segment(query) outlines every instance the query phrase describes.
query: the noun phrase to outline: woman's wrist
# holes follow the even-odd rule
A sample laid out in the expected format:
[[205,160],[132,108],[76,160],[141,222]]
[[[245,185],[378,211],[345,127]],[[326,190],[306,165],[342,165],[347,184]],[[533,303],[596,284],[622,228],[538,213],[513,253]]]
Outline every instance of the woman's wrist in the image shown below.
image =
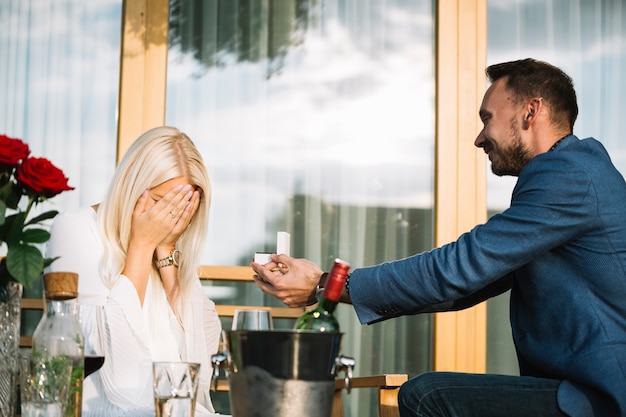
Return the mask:
[[174,246],[157,246],[155,249],[154,254],[154,258],[155,260],[162,259],[168,257],[175,248]]

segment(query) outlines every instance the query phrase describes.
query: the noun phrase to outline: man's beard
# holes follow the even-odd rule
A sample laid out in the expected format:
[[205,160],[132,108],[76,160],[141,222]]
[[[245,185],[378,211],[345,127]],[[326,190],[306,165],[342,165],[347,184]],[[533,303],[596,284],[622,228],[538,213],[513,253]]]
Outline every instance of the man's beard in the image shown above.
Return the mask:
[[510,133],[513,140],[511,145],[506,148],[495,147],[491,141],[492,149],[490,154],[492,163],[491,169],[494,174],[500,176],[504,176],[509,175],[517,177],[523,168],[532,158],[529,151],[522,142],[521,136],[517,127],[516,123],[512,120]]

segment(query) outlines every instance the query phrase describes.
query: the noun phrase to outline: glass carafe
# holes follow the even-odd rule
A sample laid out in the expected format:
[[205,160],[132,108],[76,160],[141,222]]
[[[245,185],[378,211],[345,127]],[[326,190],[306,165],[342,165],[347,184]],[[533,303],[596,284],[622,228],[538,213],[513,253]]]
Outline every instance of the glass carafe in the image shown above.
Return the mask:
[[82,388],[84,376],[84,336],[79,324],[79,306],[77,302],[77,274],[61,272],[44,274],[44,280],[46,303],[46,310],[33,335],[32,352],[33,356],[49,357],[66,356],[72,360],[73,364],[68,403],[65,410],[65,417],[80,417],[82,406]]

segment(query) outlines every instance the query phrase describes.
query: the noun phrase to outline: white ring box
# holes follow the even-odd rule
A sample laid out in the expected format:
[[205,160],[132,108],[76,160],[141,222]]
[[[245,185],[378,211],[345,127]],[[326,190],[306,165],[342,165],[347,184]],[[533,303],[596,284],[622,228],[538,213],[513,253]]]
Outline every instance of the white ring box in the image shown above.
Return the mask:
[[271,253],[269,252],[256,252],[254,256],[254,262],[257,263],[264,265],[265,264],[272,261],[271,258]]
[[280,230],[277,234],[277,238],[276,253],[279,254],[284,254],[290,257],[290,234]]
[[[281,231],[277,232],[276,254],[284,254],[290,257],[290,235],[288,232]],[[271,256],[272,252],[255,252],[254,261],[255,262],[263,265],[267,263],[272,261]]]

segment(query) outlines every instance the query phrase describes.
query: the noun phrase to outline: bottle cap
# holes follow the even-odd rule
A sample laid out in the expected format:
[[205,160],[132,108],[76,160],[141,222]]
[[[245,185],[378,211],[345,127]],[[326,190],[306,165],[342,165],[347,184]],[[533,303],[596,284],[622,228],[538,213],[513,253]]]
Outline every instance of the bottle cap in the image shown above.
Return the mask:
[[350,264],[340,259],[335,259],[334,263],[328,277],[323,294],[324,297],[333,301],[338,301],[345,285],[345,283],[350,268]]
[[45,298],[52,300],[65,300],[77,298],[78,294],[78,274],[71,272],[49,272],[44,275]]

